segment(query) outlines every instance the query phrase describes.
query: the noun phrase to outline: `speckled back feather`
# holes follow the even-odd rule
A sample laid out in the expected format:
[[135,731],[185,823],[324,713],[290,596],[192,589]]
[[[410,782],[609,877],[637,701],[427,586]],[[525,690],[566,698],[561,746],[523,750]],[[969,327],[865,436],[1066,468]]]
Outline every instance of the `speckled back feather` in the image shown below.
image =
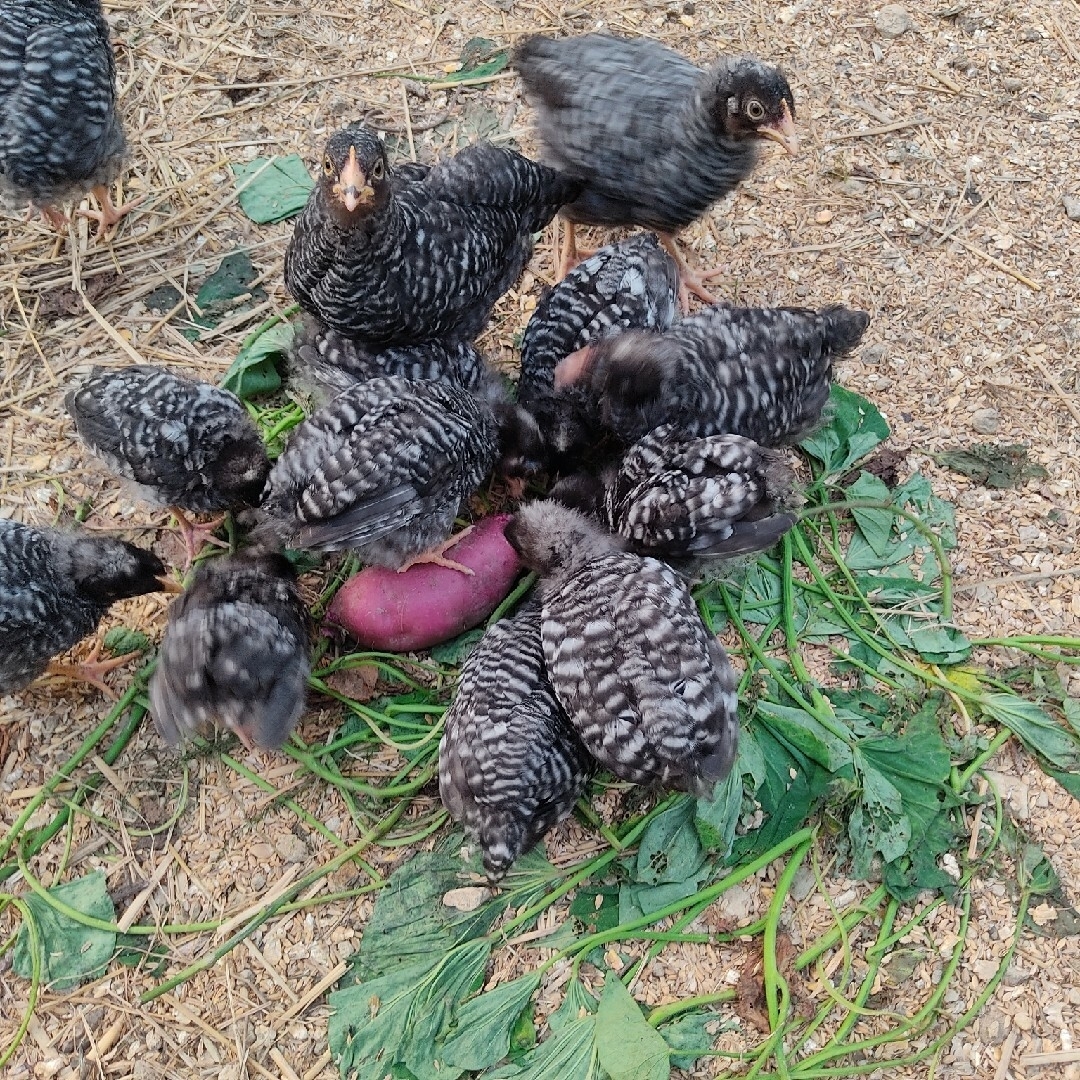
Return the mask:
[[359,382],[382,376],[396,376],[419,381],[439,381],[471,391],[478,390],[485,376],[485,363],[471,343],[432,341],[416,345],[375,348],[349,338],[305,315],[300,321],[289,352],[288,380],[322,401]]
[[0,517],[0,694],[20,690],[43,672],[50,660],[93,632],[113,602],[124,597],[141,595],[161,587],[157,579],[166,569],[153,553],[116,539],[51,529],[34,528]]
[[248,506],[257,502],[270,467],[261,436],[241,402],[229,392],[152,365],[134,365],[117,369],[94,368],[90,376],[64,399],[81,438],[112,472],[135,482],[149,502],[203,512]]
[[339,332],[372,345],[388,346],[433,340],[470,341],[483,329],[498,298],[518,279],[532,252],[532,234],[543,228],[565,202],[576,194],[581,184],[512,151],[480,142],[433,166],[421,180],[394,184],[390,199],[380,211],[355,228],[343,229],[329,212],[323,187],[317,186],[297,221],[285,260],[285,283],[304,309]]
[[716,305],[680,322],[663,336],[632,332],[605,340],[595,350],[584,379],[600,400],[603,419],[624,442],[631,443],[662,424],[670,424],[684,436],[701,437],[717,434],[739,434],[767,447],[796,442],[818,423],[829,398],[833,359],[858,344],[870,320],[866,312],[835,306],[816,311],[798,308],[733,308]]
[[489,880],[499,881],[514,860],[534,846],[548,830],[568,816],[596,767],[559,704],[546,678],[540,632],[541,614],[535,601],[514,616],[492,626],[462,666],[456,698],[447,712],[439,757],[440,798],[450,814],[478,838]]
[[0,194],[9,204],[30,201],[40,206],[79,196],[97,184],[110,184],[118,172],[125,152],[125,137],[116,111],[115,68],[109,29],[97,0],[0,0]]
[[525,561],[541,572],[542,636],[547,673],[557,697],[589,752],[619,777],[637,783],[656,783],[710,797],[716,784],[732,768],[738,737],[736,678],[721,646],[705,627],[685,582],[670,566],[619,549],[620,540],[605,535],[578,512],[549,501],[523,506],[506,533]]
[[556,392],[553,381],[555,366],[570,353],[619,331],[630,329],[666,331],[674,321],[677,270],[674,262],[652,233],[641,233],[601,249],[573,269],[541,299],[527,325],[521,345],[521,372],[517,401],[534,414],[550,451],[559,457],[575,456],[595,443],[600,418],[594,397],[588,391],[572,386]]
[[161,736],[172,746],[198,732],[207,733],[215,724],[233,731],[248,745],[273,750],[283,744],[301,715],[310,665],[307,612],[298,594],[292,569],[282,556],[258,554],[216,558],[201,564],[191,585],[172,605],[157,667],[149,687],[151,710]]
[[365,562],[396,567],[449,535],[461,502],[479,486],[495,463],[498,452],[498,429],[491,407],[464,390],[436,382],[417,382],[386,376],[355,385],[328,402],[294,430],[285,449],[271,470],[256,535],[295,547],[322,550],[356,549]]

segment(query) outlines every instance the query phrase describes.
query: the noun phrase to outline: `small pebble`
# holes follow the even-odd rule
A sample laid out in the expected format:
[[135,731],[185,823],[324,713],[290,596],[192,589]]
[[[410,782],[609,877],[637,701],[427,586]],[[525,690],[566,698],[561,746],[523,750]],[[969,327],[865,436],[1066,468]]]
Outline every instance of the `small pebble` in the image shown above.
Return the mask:
[[839,186],[839,191],[844,194],[855,196],[865,194],[867,184],[854,178],[850,178],[843,181]]
[[888,38],[896,38],[913,29],[915,25],[906,10],[900,4],[890,4],[882,8],[875,17],[875,26],[881,35]]
[[299,864],[305,862],[310,854],[307,845],[293,833],[289,832],[281,835],[274,840],[274,847],[281,859],[288,864],[292,863]]
[[1066,196],[1062,199],[1066,215],[1071,221],[1080,221],[1080,198],[1073,196]]
[[881,363],[885,357],[886,353],[886,348],[884,344],[873,344],[864,349],[860,355],[861,362],[867,365],[876,365]]
[[815,216],[815,222],[822,225],[827,224],[833,220],[834,214],[828,210],[820,210]]
[[1024,85],[1024,81],[1016,78],[1006,78],[1002,80],[1003,89],[1013,92],[1021,90]]
[[997,408],[977,409],[972,415],[971,426],[978,433],[984,435],[994,435],[1000,431],[1001,423],[1001,417]]

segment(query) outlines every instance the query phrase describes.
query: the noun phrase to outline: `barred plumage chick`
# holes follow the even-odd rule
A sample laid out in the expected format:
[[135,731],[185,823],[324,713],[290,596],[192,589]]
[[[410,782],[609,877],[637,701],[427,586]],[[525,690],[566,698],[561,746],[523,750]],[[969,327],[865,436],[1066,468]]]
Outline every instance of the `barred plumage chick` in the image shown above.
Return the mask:
[[171,607],[157,667],[149,686],[150,708],[160,734],[171,745],[216,725],[233,731],[247,748],[276,749],[286,741],[302,711],[310,665],[307,611],[296,589],[295,573],[283,555],[256,553],[210,559],[200,565],[192,583]]
[[445,728],[439,750],[439,785],[441,799],[448,812],[479,840],[486,875],[493,884],[502,878],[513,861],[533,847],[547,831],[567,817],[597,767],[557,701],[545,674],[539,605],[533,602],[512,618],[503,619],[490,628],[462,666],[456,698],[445,716]]
[[232,393],[152,365],[134,365],[117,369],[94,367],[89,378],[64,398],[82,441],[116,474],[135,482],[142,498],[154,505],[171,507],[180,523],[191,560],[197,549],[197,540],[216,526],[192,526],[180,511],[208,512],[253,506],[259,502],[270,465],[261,436],[242,403]]
[[578,265],[542,299],[528,322],[521,345],[521,375],[518,387],[518,402],[534,414],[552,456],[559,459],[573,458],[594,445],[600,420],[594,396],[584,389],[573,387],[555,391],[554,372],[558,362],[584,346],[625,329],[664,331],[674,322],[677,267],[652,233],[640,233],[602,249]]
[[67,223],[57,204],[92,191],[102,210],[80,212],[98,221],[101,232],[117,222],[134,204],[115,208],[107,190],[121,170],[127,142],[116,110],[115,65],[108,24],[103,17],[100,0],[0,0],[0,200],[14,204],[32,203],[58,229]]
[[443,383],[411,381],[394,376],[372,379],[343,391],[297,427],[271,470],[255,536],[300,548],[328,551],[354,549],[366,563],[401,569],[415,561],[441,561],[441,551],[428,550],[447,539],[462,502],[478,488],[501,456],[504,471],[531,471],[540,448],[539,434],[529,414],[500,398],[504,392],[496,376],[485,382],[480,396]]
[[627,444],[659,426],[668,423],[684,437],[702,437],[715,434],[739,434],[767,447],[796,442],[816,426],[829,399],[833,359],[856,347],[870,321],[867,313],[837,305],[822,309],[709,307],[677,324],[665,334],[625,333],[605,340],[569,356],[556,371],[555,386],[579,383],[598,397],[604,422]]
[[[151,552],[121,540],[47,528],[34,528],[0,517],[0,693],[9,693],[25,687],[50,666],[49,661],[93,632],[113,602],[159,590],[172,591],[163,563]],[[128,659],[124,657],[71,669],[53,665],[53,670],[92,682],[108,692],[100,680],[102,674]]]
[[687,439],[667,425],[653,430],[632,446],[618,463],[605,469],[602,475],[580,474],[556,483],[549,497],[598,517],[608,529],[625,540],[629,550],[674,562],[677,569],[694,577],[712,565],[703,556],[737,557],[766,550],[794,525],[795,517],[786,510],[798,501],[794,491],[795,476],[782,455],[734,434]]
[[505,532],[526,563],[539,572],[544,655],[551,686],[589,752],[617,776],[636,783],[656,783],[710,797],[717,782],[729,773],[737,747],[738,730],[736,677],[721,646],[704,625],[686,584],[672,568],[659,561],[622,550],[622,541],[601,529],[581,513],[549,500],[523,506]]
[[478,142],[434,166],[420,179],[396,179],[391,172],[382,143],[371,129],[356,123],[334,134],[327,142],[321,173],[297,223],[285,259],[285,284],[304,309],[335,330],[370,345],[386,346],[435,340],[470,341],[483,329],[498,298],[518,279],[532,252],[532,234],[543,228],[566,201],[575,196],[581,184],[509,150]]
[[321,324],[306,314],[300,319],[289,351],[288,366],[289,381],[322,403],[356,383],[382,376],[397,376],[418,381],[439,381],[468,390],[478,390],[485,376],[486,364],[471,343],[435,340],[419,344],[381,348],[368,346]]
[[780,71],[751,57],[722,57],[704,71],[657,41],[642,37],[626,39],[596,33],[556,40],[538,35],[526,38],[514,49],[513,62],[538,113],[538,130],[552,165],[585,181],[581,194],[562,211],[569,224],[566,261],[574,257],[574,224],[645,226],[660,231],[682,274],[681,297],[686,307],[685,288],[711,303],[700,276],[689,271],[678,252],[672,234],[705,214],[710,206],[751,174],[761,142],[773,139],[793,155],[799,147],[794,125],[795,106],[790,87]]

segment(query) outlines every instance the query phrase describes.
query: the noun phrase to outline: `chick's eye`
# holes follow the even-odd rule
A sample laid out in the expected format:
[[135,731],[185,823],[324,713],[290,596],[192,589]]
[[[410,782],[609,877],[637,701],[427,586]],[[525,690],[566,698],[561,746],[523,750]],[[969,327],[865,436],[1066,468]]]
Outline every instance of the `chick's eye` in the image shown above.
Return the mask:
[[372,175],[373,179],[378,180],[382,179],[384,172],[383,162],[381,160],[377,160],[374,165],[372,171]]
[[754,122],[758,122],[765,118],[765,109],[761,102],[756,98],[752,98],[747,101],[745,108],[745,112],[748,118]]
[[328,176],[332,176],[334,172],[334,168],[333,163],[328,156],[323,159],[323,165],[324,173]]

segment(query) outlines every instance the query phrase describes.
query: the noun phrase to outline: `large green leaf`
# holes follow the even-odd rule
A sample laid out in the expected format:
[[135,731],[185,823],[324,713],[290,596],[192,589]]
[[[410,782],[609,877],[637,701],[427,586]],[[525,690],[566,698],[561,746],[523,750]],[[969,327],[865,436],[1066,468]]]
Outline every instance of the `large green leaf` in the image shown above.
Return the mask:
[[221,381],[221,386],[243,400],[279,389],[282,381],[273,357],[287,353],[295,333],[294,327],[288,322],[278,322],[245,343]]
[[[38,928],[42,954],[42,979],[54,991],[63,992],[103,973],[113,954],[116,942],[116,933],[89,927],[63,914],[37,894],[27,894],[25,901]],[[87,916],[110,923],[115,920],[115,911],[107,890],[105,874],[99,870],[48,890],[50,896],[63,905]],[[17,974],[26,979],[32,978],[33,965],[29,928],[21,925],[16,939],[12,964]]]
[[815,717],[801,708],[780,705],[770,701],[759,701],[757,705],[757,716],[766,722],[806,755],[832,773],[838,772],[851,764],[851,750],[845,742],[830,731]]
[[651,821],[640,841],[635,872],[635,881],[649,885],[683,882],[695,875],[701,867],[704,857],[700,841],[693,825],[695,810],[694,800],[685,796]]
[[834,383],[831,389],[830,402],[826,414],[828,422],[800,443],[801,447],[823,465],[823,475],[830,476],[846,472],[889,436],[890,428],[876,407],[864,398]]
[[659,1026],[657,1030],[671,1049],[678,1052],[671,1055],[671,1065],[678,1069],[689,1070],[693,1068],[698,1058],[712,1050],[717,1037],[708,1030],[720,1027],[720,1020],[716,1013],[705,1010],[693,1010],[681,1014],[675,1020]]
[[490,1067],[506,1056],[510,1049],[511,1035],[519,1018],[539,984],[540,976],[538,972],[531,972],[472,999],[461,1008],[451,1031],[446,1037],[441,1050],[441,1057],[448,1066],[477,1071]]
[[283,220],[299,213],[306,203],[310,192],[314,185],[302,159],[296,154],[271,158],[257,158],[245,165],[232,164],[235,184],[239,191],[238,199],[241,209],[254,223],[263,224]]
[[1011,694],[999,693],[986,696],[979,701],[984,711],[1017,735],[1027,747],[1059,769],[1067,771],[1080,770],[1080,741],[1067,729],[1055,721],[1037,704]]
[[670,1075],[669,1048],[663,1037],[648,1024],[639,1007],[616,974],[609,971],[596,1015],[596,1046],[600,1064],[612,1080],[666,1080]]
[[595,1017],[590,1015],[567,1023],[515,1063],[482,1073],[480,1080],[600,1080],[601,1076],[595,1045]]

